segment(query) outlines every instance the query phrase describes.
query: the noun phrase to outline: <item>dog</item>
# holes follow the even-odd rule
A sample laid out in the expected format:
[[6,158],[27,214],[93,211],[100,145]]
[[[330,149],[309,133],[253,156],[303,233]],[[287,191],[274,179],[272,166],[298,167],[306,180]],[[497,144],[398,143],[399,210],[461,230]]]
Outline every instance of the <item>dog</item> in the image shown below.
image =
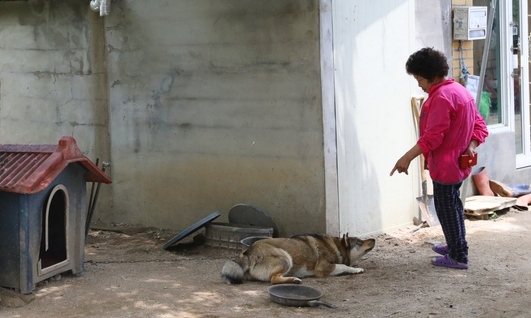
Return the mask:
[[319,234],[304,234],[293,236],[289,238],[267,238],[256,241],[248,248],[242,252],[236,260],[227,260],[221,271],[221,275],[228,284],[241,284],[245,280],[256,280],[277,284],[290,283],[301,284],[301,278],[310,276],[323,277],[347,274],[356,274],[364,272],[362,268],[353,267],[355,262],[374,248],[376,239],[367,239],[363,240],[356,237],[348,237],[348,233],[341,238]]

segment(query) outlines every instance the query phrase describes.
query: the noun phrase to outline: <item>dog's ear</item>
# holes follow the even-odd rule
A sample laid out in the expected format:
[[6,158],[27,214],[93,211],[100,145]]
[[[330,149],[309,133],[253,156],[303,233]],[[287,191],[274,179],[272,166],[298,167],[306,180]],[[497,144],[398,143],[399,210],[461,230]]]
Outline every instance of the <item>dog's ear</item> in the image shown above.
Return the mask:
[[349,247],[350,243],[349,245],[349,240],[348,233],[344,234],[342,238],[342,242],[345,247]]

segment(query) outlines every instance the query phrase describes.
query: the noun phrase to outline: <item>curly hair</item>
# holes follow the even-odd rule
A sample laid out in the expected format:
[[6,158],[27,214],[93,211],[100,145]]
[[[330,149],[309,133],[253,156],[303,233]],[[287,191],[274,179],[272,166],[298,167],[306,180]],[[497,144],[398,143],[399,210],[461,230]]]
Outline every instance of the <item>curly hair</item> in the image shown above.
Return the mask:
[[410,55],[406,63],[406,72],[410,75],[417,75],[431,81],[438,77],[447,77],[449,69],[447,59],[443,53],[432,48],[426,47]]

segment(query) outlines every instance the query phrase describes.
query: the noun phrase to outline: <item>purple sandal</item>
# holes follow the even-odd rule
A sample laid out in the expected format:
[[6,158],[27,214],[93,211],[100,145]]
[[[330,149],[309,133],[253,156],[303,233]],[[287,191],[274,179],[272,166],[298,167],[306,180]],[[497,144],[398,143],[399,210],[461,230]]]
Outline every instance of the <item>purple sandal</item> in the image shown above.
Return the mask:
[[464,263],[461,263],[457,262],[449,257],[448,255],[444,255],[444,256],[433,258],[431,262],[433,266],[437,266],[450,268],[459,269],[468,269],[468,264]]
[[437,244],[432,246],[432,250],[438,254],[443,255],[444,255],[448,254],[449,250],[447,245]]

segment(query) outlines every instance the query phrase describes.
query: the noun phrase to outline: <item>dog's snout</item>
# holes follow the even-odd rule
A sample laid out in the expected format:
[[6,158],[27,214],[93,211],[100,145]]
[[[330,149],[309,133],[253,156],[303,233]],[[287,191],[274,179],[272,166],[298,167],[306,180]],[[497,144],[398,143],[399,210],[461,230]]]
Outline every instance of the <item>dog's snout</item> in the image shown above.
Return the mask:
[[367,249],[367,251],[368,251],[372,250],[375,246],[376,240],[374,239],[369,239],[365,241],[365,244],[364,244]]

